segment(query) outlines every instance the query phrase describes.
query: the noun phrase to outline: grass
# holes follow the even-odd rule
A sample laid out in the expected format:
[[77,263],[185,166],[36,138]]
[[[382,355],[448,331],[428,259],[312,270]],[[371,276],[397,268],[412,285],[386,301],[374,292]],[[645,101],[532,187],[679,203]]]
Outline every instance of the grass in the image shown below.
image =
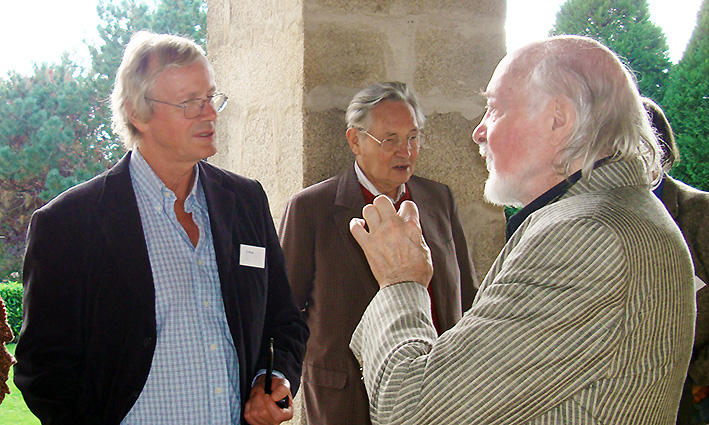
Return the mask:
[[[13,371],[11,368],[9,375],[8,385],[12,394],[7,395],[0,406],[0,425],[39,425],[40,421],[29,411],[19,391],[13,383]],[[15,344],[9,344],[7,347],[9,352],[14,355],[15,349]]]

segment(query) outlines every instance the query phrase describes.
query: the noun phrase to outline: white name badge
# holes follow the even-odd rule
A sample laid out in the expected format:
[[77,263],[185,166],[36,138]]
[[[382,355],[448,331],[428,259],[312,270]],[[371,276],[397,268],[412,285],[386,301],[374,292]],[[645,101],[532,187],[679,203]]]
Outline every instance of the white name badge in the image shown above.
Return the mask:
[[706,283],[702,281],[699,277],[695,275],[694,278],[694,282],[695,292],[700,290],[701,289],[706,286]]
[[240,260],[239,264],[243,266],[253,267],[258,268],[265,268],[265,259],[266,251],[265,247],[261,247],[249,245],[241,244],[240,247]]

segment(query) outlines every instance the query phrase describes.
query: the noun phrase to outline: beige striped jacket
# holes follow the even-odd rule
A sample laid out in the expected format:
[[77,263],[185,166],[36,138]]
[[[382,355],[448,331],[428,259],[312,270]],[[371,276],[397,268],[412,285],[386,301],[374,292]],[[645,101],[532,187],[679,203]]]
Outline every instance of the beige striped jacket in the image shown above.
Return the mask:
[[456,326],[438,338],[431,323],[426,290],[416,283],[402,283],[381,289],[370,304],[352,338],[351,349],[362,366],[373,424],[673,424],[692,347],[695,314],[692,261],[680,231],[659,201],[648,190],[639,160],[610,163],[595,170],[589,179],[576,182],[561,199],[531,214],[510,239],[484,280],[472,306]]

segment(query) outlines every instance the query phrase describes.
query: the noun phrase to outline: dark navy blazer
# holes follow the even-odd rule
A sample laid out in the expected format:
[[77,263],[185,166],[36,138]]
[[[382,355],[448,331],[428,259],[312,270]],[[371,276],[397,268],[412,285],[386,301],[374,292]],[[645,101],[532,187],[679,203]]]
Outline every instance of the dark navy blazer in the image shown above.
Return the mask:
[[[138,398],[147,379],[156,342],[155,294],[150,264],[139,212],[129,173],[130,152],[110,170],[67,191],[34,213],[30,224],[24,267],[24,322],[16,352],[15,381],[30,408],[45,424],[78,423],[117,424],[122,420]],[[308,331],[294,300],[286,275],[283,254],[277,238],[265,193],[258,182],[223,170],[202,161],[198,165],[208,207],[226,315],[239,358],[242,407],[248,399],[251,383],[258,369],[265,368],[265,347],[269,337],[275,338],[275,367],[289,379],[294,395],[299,386],[301,367]],[[266,247],[266,268],[239,266],[240,244]]]

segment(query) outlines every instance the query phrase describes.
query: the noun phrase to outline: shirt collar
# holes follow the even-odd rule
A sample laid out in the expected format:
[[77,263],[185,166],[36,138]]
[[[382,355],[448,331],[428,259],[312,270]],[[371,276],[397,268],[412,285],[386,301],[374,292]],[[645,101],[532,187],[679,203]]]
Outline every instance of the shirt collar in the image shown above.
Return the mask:
[[[357,176],[359,183],[372,193],[375,197],[382,194],[370,181],[365,175],[359,166],[356,159],[354,163],[355,172]],[[406,193],[406,188],[405,184],[401,184],[398,189],[395,199],[391,199],[393,203],[397,203],[402,197]]]
[[[580,169],[541,195],[509,218],[506,227],[506,237],[508,241],[519,227],[526,219],[530,215],[541,208],[554,202],[563,196],[575,183],[579,181],[582,175],[582,171]],[[593,168],[595,169],[607,163],[611,158],[604,158],[595,162]]]
[[[172,191],[165,186],[165,185],[155,173],[141,154],[138,148],[132,150],[130,161],[130,168],[132,177],[138,181],[140,187],[144,190],[150,201],[162,205],[165,201],[167,197],[173,204],[176,197]],[[199,184],[199,167],[195,164],[195,177],[193,185],[185,202],[185,211],[189,213],[194,211],[196,207],[202,206],[197,200]]]
[[560,198],[572,185],[580,179],[581,175],[581,171],[579,170],[550,189],[541,195],[509,218],[506,227],[506,237],[508,241],[517,229],[526,219],[530,215],[536,211]]

